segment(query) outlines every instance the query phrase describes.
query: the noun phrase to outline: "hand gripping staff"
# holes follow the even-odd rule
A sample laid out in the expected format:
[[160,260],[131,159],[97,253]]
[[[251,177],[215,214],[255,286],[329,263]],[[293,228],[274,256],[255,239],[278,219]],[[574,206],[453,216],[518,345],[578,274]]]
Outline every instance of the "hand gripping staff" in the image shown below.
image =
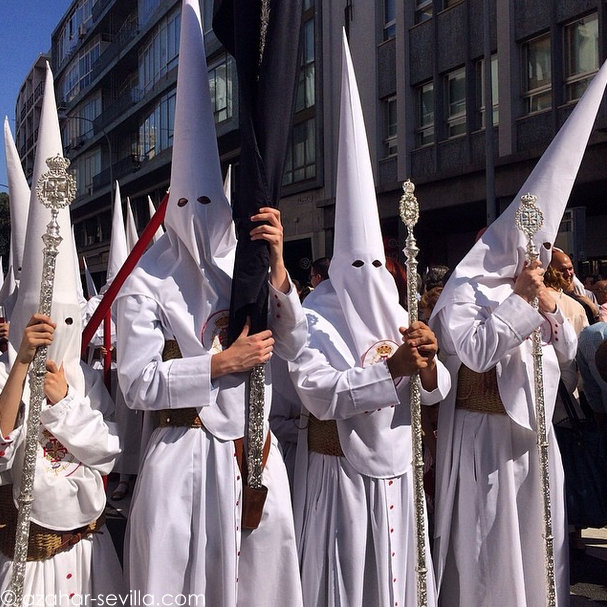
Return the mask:
[[[421,384],[419,374],[417,371],[410,379],[410,397],[413,465],[414,477],[413,481],[414,495],[414,515],[416,534],[417,607],[427,607],[427,571],[425,547],[426,543],[426,509],[423,476],[424,463],[423,458],[422,430],[421,417]],[[419,205],[414,193],[415,185],[408,179],[402,186],[404,193],[400,200],[399,207],[400,216],[407,229],[407,235],[404,252],[406,258],[407,280],[407,289],[409,324],[418,321],[417,280],[417,256],[419,252],[413,232],[414,227],[419,219]]]
[[[551,504],[548,453],[548,443],[545,412],[542,356],[542,340],[539,326],[532,334],[532,346],[533,358],[535,403],[537,426],[537,444],[540,467],[541,492],[543,501],[543,515],[546,579],[546,607],[555,607],[556,599]],[[538,259],[539,254],[532,237],[541,229],[544,219],[541,209],[536,205],[537,197],[529,193],[521,196],[521,205],[517,210],[515,216],[516,227],[523,232],[527,239],[525,262],[530,263]],[[532,306],[537,310],[539,305],[537,296],[532,302]]]
[[[44,400],[44,380],[46,373],[47,346],[39,346],[35,354],[30,372],[30,402],[27,416],[23,471],[19,499],[11,589],[14,607],[21,607],[23,598],[24,580],[29,538],[31,507],[33,499],[33,492],[41,408]],[[43,269],[38,312],[47,316],[51,314],[56,261],[59,246],[63,239],[59,232],[57,217],[60,210],[72,203],[76,193],[76,181],[66,171],[71,161],[58,155],[45,160],[49,171],[41,175],[36,185],[36,197],[51,211],[51,219],[43,236]]]

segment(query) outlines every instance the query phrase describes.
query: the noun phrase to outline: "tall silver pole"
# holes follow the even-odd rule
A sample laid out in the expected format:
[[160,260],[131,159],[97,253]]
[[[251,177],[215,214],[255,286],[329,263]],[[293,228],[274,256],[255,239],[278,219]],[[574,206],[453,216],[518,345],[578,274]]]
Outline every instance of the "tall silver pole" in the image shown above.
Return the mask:
[[[423,475],[424,464],[423,457],[422,429],[421,416],[421,386],[419,374],[416,373],[410,377],[410,397],[414,482],[414,513],[416,532],[417,606],[422,607],[427,607],[427,570],[425,549],[426,545],[426,508]],[[415,185],[408,179],[403,185],[404,193],[400,200],[399,209],[401,218],[408,231],[404,253],[406,258],[408,310],[410,324],[418,320],[417,281],[417,256],[419,252],[413,233],[413,229],[419,218],[419,208],[417,200],[414,194]]]
[[[30,372],[30,401],[27,419],[24,458],[19,499],[11,589],[14,600],[12,605],[18,607],[22,605],[30,526],[30,520],[37,451],[41,409],[44,398],[44,380],[46,372],[47,346],[40,346],[36,351]],[[43,255],[43,269],[38,312],[47,316],[51,313],[56,261],[59,245],[63,239],[60,234],[57,219],[59,210],[70,204],[76,193],[76,182],[66,171],[70,161],[58,155],[45,161],[50,170],[39,178],[36,187],[37,198],[51,211],[51,219],[42,238],[44,244]]]
[[[537,432],[537,444],[540,469],[541,492],[543,501],[543,516],[545,553],[546,583],[546,606],[555,607],[556,603],[553,536],[552,527],[548,443],[545,413],[541,333],[539,327],[532,333],[532,347],[534,366],[534,379]],[[536,203],[538,198],[531,194],[526,194],[521,197],[521,205],[514,216],[517,228],[523,232],[528,240],[526,248],[526,262],[530,263],[538,259],[539,254],[533,238],[543,224],[543,215]],[[539,308],[538,298],[534,298],[532,304],[535,309]]]

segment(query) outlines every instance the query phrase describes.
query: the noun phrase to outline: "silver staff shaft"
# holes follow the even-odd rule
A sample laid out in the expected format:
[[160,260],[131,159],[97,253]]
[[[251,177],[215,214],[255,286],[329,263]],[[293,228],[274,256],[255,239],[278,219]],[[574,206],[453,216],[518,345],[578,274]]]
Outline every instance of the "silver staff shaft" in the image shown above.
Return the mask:
[[[423,454],[421,411],[421,384],[419,374],[416,373],[410,377],[410,397],[414,482],[414,507],[416,534],[417,607],[427,607],[426,527],[426,508],[423,478],[423,471],[424,467]],[[399,208],[401,218],[408,231],[404,253],[406,258],[408,310],[410,324],[418,320],[417,281],[417,256],[419,252],[413,232],[419,217],[419,208],[417,200],[414,194],[415,186],[411,181],[407,180],[403,185],[404,194],[401,198]]]
[[263,461],[264,408],[265,394],[265,364],[257,364],[251,371],[249,379],[249,406],[247,436],[247,466],[248,474],[247,485],[254,489],[259,489],[262,487]]
[[[555,607],[556,600],[554,564],[554,552],[552,524],[547,427],[545,412],[541,333],[539,328],[532,333],[532,349],[534,365],[534,385],[537,431],[537,445],[540,469],[541,492],[543,503],[543,516],[545,553],[546,603],[547,607]],[[533,238],[543,223],[543,215],[536,203],[538,198],[530,193],[521,197],[521,205],[516,213],[515,219],[517,227],[527,236],[526,261],[530,263],[537,260],[539,255]],[[539,308],[538,299],[534,298],[532,304],[535,309]]]
[[[18,504],[14,557],[11,584],[13,606],[21,607],[23,599],[24,581],[29,539],[31,509],[32,505],[41,408],[44,400],[44,380],[46,372],[47,346],[41,346],[36,351],[30,371],[30,401],[27,416],[24,459]],[[46,160],[50,171],[41,176],[36,185],[36,194],[41,203],[50,209],[51,219],[43,236],[43,268],[38,313],[50,316],[51,311],[56,262],[59,245],[63,239],[59,233],[58,214],[60,209],[68,205],[74,198],[76,189],[74,180],[66,171],[70,160],[57,156]]]

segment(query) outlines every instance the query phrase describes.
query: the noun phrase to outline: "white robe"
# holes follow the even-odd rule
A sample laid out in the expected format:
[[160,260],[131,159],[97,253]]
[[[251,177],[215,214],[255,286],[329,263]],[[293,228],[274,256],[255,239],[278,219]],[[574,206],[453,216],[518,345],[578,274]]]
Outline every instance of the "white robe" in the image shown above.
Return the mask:
[[[376,607],[416,605],[415,534],[410,441],[393,446],[390,423],[374,425],[372,436],[365,434],[364,423],[381,409],[390,416],[393,425],[402,426],[410,439],[409,380],[404,377],[396,387],[384,361],[362,368],[342,338],[347,332],[344,325],[333,326],[317,312],[307,309],[309,331],[308,347],[289,366],[295,386],[305,408],[319,419],[336,419],[344,457],[335,457],[307,451],[307,411],[303,412],[297,454],[294,501],[305,607]],[[432,392],[422,391],[422,403],[436,403],[446,396],[450,386],[448,372],[438,363],[438,387]],[[426,544],[428,605],[435,605],[436,595],[429,548]],[[383,451],[370,458],[361,473],[360,464],[371,444],[373,450]],[[374,467],[384,471],[370,475]]]
[[[84,526],[96,520],[105,509],[105,494],[102,476],[109,474],[120,451],[119,441],[113,424],[103,419],[113,411],[111,399],[95,373],[83,366],[87,396],[78,395],[71,386],[68,395],[52,407],[44,403],[41,413],[41,432],[37,455],[31,520],[45,527],[57,530],[70,530]],[[95,597],[123,593],[122,572],[108,529],[104,526],[101,531],[81,540],[70,549],[44,561],[30,561],[26,563],[24,587],[24,605],[42,606],[64,602],[72,595],[74,601],[84,601],[84,596]],[[12,483],[14,500],[17,507],[25,439],[24,426],[19,425],[0,441],[0,470],[4,483]],[[12,575],[12,561],[0,552],[0,595],[9,588]],[[0,364],[0,380],[4,385],[7,375],[6,364]],[[24,402],[30,401],[27,383],[24,392]]]
[[[441,310],[435,327],[444,361],[452,376],[454,389],[439,409],[434,559],[441,607],[545,607],[545,580],[542,509],[539,466],[536,444],[532,346],[528,336],[538,326],[542,325],[544,390],[549,444],[549,459],[557,605],[566,606],[569,599],[567,541],[563,472],[560,457],[551,422],[559,377],[559,365],[568,363],[575,354],[576,342],[575,333],[560,311],[542,316],[521,298],[511,292],[494,310],[472,303],[452,303]],[[498,386],[507,415],[479,413],[455,409],[457,374],[462,363],[479,373],[496,366]]]
[[[274,437],[262,480],[269,490],[260,526],[254,531],[240,532],[242,482],[235,456],[233,439],[245,435],[245,390],[248,373],[232,374],[211,381],[210,366],[212,353],[218,342],[208,330],[216,314],[201,319],[196,307],[205,295],[195,290],[200,286],[191,276],[167,251],[166,255],[176,264],[159,278],[137,270],[118,301],[118,365],[120,382],[129,407],[148,410],[197,407],[205,429],[170,427],[156,429],[149,440],[135,489],[127,531],[125,566],[131,588],[153,596],[195,594],[214,607],[302,605],[288,478]],[[294,287],[286,295],[270,287],[270,326],[276,341],[273,353],[292,360],[305,342],[306,322]],[[165,339],[176,339],[184,358],[161,362]],[[270,365],[266,369],[266,432],[271,394]]]

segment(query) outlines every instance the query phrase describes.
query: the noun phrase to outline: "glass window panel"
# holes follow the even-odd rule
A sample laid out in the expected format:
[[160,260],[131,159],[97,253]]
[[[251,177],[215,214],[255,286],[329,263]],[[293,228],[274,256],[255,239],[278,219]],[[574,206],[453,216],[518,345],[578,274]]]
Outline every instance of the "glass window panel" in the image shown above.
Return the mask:
[[552,94],[551,89],[552,85],[551,72],[551,44],[549,35],[544,35],[528,42],[524,46],[524,53],[526,64],[525,96],[527,108],[527,112],[535,112],[550,108],[552,104]]
[[599,60],[598,17],[596,13],[578,20],[564,28],[565,47],[565,80],[566,98],[569,102],[577,99],[582,95],[594,73],[598,70]]

